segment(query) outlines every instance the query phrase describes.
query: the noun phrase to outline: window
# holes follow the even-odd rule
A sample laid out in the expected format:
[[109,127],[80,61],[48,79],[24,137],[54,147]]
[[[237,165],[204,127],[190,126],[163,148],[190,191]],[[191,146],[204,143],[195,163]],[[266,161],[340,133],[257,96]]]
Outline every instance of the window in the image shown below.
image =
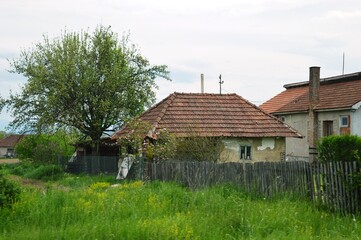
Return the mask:
[[347,116],[341,116],[340,119],[340,127],[349,127],[349,117]]
[[240,146],[240,159],[252,160],[251,159],[251,146]]
[[323,121],[323,136],[329,136],[333,134],[333,121]]

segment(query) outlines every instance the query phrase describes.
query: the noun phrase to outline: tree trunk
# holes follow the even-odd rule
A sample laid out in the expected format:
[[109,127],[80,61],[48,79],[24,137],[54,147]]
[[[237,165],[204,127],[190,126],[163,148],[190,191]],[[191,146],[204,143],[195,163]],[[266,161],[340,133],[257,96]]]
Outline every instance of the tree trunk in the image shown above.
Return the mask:
[[97,140],[93,142],[92,149],[91,166],[91,173],[96,174],[100,173],[100,152],[99,150],[100,140]]

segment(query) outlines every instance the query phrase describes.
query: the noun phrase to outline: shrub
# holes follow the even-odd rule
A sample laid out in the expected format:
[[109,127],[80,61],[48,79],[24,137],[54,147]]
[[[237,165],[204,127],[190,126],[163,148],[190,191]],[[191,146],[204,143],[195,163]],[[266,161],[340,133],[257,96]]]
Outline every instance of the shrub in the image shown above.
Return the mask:
[[196,135],[184,138],[178,138],[176,154],[175,155],[177,160],[209,161],[213,162],[217,162],[220,158],[221,153],[224,148],[223,139],[220,137],[203,137]]
[[348,186],[351,189],[358,189],[361,193],[361,168],[360,170],[361,162],[361,137],[353,135],[335,135],[331,136],[322,138],[318,145],[319,154],[318,158],[320,162],[345,161],[354,161],[358,162],[359,168],[360,169],[358,172],[354,173],[349,177],[353,178],[352,185]]
[[54,165],[40,165],[40,166],[29,172],[24,175],[24,177],[41,180],[56,180],[60,178],[64,173],[61,167]]
[[23,176],[29,172],[30,172],[37,168],[37,165],[30,162],[24,161],[20,162],[22,163],[12,164],[7,164],[7,168],[10,175],[11,174],[19,176]]
[[318,157],[320,162],[341,161],[359,161],[360,163],[361,157],[361,137],[353,135],[335,135],[331,136],[322,138],[318,145],[319,157]]
[[4,174],[0,173],[0,208],[6,208],[11,207],[13,203],[14,203],[20,199],[20,196],[21,190],[19,185],[13,181],[7,178]]
[[71,133],[63,132],[59,130],[59,131],[53,134],[48,134],[30,135],[22,139],[16,146],[16,152],[18,156],[22,161],[27,159],[33,162],[45,164],[52,163],[56,163],[58,155],[65,156],[71,156],[75,150],[73,145],[71,145],[75,137]]
[[151,141],[148,145],[146,151],[146,158],[152,161],[162,161],[172,159],[174,159],[176,153],[177,141],[176,137],[165,129],[161,129],[160,131],[156,133],[157,137],[156,141]]
[[142,153],[139,151],[145,151],[147,159],[153,161],[176,160],[210,161],[215,162],[220,159],[220,155],[224,148],[223,139],[220,137],[206,137],[193,132],[192,129],[188,129],[189,135],[186,137],[177,137],[173,134],[167,131],[167,129],[163,129],[155,133],[157,138],[152,140],[147,139],[148,134],[152,131],[153,127],[149,123],[138,119],[139,120],[134,120],[127,123],[127,133],[118,140],[119,145],[122,146],[122,152],[124,156],[127,153]]

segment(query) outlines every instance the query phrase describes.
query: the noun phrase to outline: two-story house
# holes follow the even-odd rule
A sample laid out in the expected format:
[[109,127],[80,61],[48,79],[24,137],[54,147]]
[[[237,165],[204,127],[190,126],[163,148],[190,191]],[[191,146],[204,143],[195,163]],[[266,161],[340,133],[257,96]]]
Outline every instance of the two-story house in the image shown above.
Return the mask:
[[277,117],[296,130],[305,136],[303,139],[297,138],[286,138],[286,156],[289,160],[296,159],[307,159],[310,155],[310,148],[314,148],[318,140],[322,137],[336,134],[339,135],[346,134],[361,135],[361,72],[354,73],[319,79],[319,67],[310,67],[310,80],[305,82],[301,82],[284,85],[285,90],[261,105],[260,108],[269,113]]

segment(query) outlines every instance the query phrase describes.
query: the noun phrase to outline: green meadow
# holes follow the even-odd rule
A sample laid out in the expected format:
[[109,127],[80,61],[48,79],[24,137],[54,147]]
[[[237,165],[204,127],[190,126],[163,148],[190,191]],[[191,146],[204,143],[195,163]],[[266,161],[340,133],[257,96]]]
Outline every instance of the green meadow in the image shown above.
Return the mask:
[[361,220],[359,216],[342,216],[321,210],[305,199],[292,197],[286,195],[269,198],[258,197],[247,194],[239,189],[229,185],[216,186],[197,190],[192,190],[173,183],[132,181],[128,182],[120,182],[115,185],[114,177],[104,176],[93,177],[65,175],[61,180],[45,182],[39,184],[23,186],[20,200],[10,208],[0,209],[0,239],[361,239]]

